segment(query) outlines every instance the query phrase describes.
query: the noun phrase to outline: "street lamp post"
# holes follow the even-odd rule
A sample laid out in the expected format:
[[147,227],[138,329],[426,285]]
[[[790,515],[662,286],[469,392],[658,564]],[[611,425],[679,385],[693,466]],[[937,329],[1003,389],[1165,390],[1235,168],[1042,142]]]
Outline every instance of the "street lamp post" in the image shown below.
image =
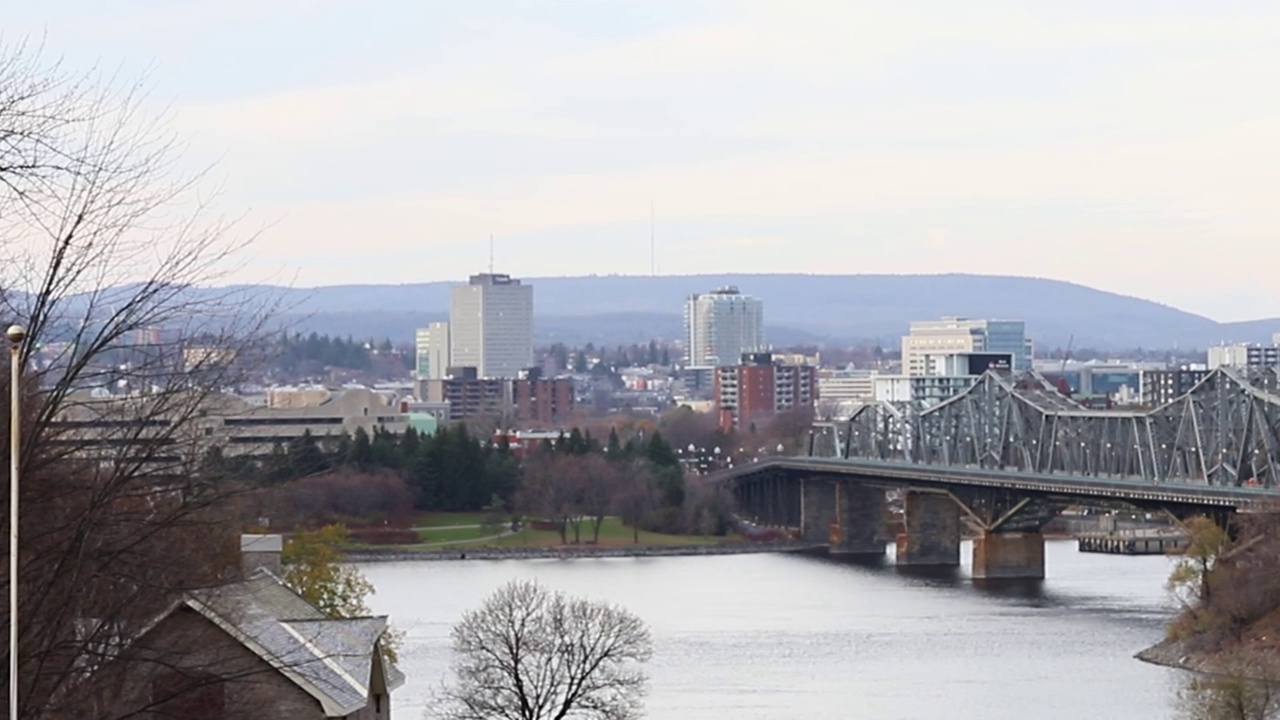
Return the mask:
[[9,717],[16,719],[18,715],[18,559],[20,436],[21,356],[22,344],[26,337],[26,329],[17,325],[10,325],[5,334],[10,343],[11,363],[10,469],[9,608],[10,634],[9,641]]

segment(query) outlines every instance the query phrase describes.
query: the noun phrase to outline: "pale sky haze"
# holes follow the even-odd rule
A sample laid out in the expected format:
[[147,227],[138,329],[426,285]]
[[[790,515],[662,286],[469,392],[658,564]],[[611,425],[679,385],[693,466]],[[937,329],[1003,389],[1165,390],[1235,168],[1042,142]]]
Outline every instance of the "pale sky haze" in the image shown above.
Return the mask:
[[1280,204],[1274,199],[1280,186],[1280,4],[1273,2],[1066,2],[782,0],[487,0],[445,1],[273,0],[165,1],[7,0],[3,38],[43,37],[46,51],[74,68],[100,66],[147,78],[152,104],[170,109],[193,167],[217,161],[221,208],[267,228],[240,280],[292,276],[299,285],[457,280],[486,267],[489,233],[495,235],[499,270],[517,276],[649,273],[649,204],[656,206],[659,273],[748,272],[897,273],[969,272],[1050,277],[1161,301],[1223,321],[1280,316]]

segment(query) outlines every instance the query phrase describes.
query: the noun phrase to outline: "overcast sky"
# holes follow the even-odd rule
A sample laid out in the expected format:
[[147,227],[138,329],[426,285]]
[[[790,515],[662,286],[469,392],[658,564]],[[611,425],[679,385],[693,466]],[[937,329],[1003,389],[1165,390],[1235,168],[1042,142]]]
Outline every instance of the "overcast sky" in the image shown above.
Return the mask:
[[75,67],[101,66],[147,77],[153,103],[171,108],[194,166],[216,160],[223,209],[269,226],[243,279],[288,273],[299,285],[460,279],[487,266],[489,233],[496,238],[497,270],[522,276],[649,273],[650,203],[655,207],[658,272],[987,273],[1052,277],[1157,300],[1224,321],[1280,315],[1280,91],[1280,3],[1078,0],[1050,3],[935,0],[917,2],[664,0],[269,0],[4,1],[5,39],[43,35],[47,51]]

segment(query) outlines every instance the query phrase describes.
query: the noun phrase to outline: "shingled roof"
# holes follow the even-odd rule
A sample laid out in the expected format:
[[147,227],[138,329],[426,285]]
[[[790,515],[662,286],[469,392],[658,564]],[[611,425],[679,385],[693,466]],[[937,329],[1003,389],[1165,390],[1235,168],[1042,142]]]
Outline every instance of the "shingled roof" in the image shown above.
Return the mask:
[[382,663],[388,691],[403,684],[404,674],[383,659],[377,643],[387,628],[386,616],[334,619],[326,616],[284,584],[279,578],[266,569],[259,569],[248,579],[191,594],[184,603],[225,631],[318,701],[327,717],[343,717],[365,707],[369,702],[374,663]]

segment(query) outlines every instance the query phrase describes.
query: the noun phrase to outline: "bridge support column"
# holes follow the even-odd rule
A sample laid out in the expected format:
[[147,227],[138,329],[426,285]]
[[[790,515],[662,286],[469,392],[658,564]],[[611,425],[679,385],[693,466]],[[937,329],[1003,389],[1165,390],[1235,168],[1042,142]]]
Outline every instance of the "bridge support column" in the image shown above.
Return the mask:
[[904,498],[904,532],[897,536],[897,566],[958,566],[960,562],[960,509],[949,496],[915,491],[907,491]]
[[829,541],[831,527],[836,518],[836,485],[831,480],[818,478],[806,478],[802,481],[801,494],[801,521],[800,526],[802,539],[808,542],[825,543]]
[[836,483],[836,523],[832,528],[829,552],[834,555],[849,556],[880,557],[885,553],[884,532],[886,503],[884,490],[845,480]]
[[1013,532],[1005,533],[985,531],[973,541],[973,563],[972,578],[977,579],[1022,579],[1026,580],[1041,579],[1045,578],[1044,538],[1040,532]]

